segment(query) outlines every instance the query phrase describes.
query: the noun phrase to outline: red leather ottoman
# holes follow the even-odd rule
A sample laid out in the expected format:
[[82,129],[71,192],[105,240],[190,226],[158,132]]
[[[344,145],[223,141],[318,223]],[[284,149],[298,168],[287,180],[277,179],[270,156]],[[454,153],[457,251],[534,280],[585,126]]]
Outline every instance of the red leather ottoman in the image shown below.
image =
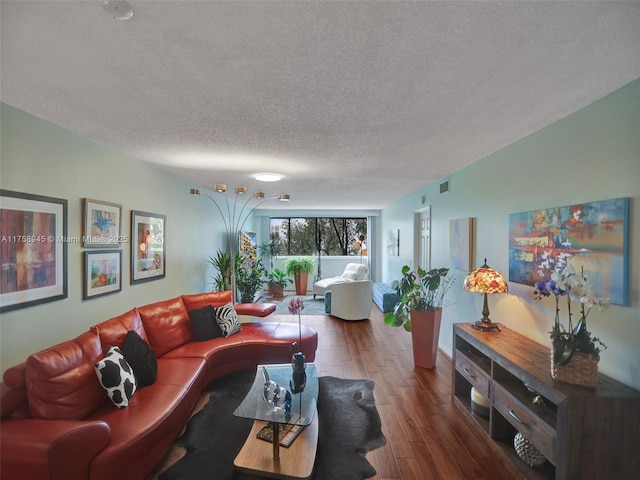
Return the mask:
[[245,315],[259,317],[265,317],[273,313],[276,309],[276,304],[270,303],[242,303],[238,304],[235,304],[234,307],[238,315]]

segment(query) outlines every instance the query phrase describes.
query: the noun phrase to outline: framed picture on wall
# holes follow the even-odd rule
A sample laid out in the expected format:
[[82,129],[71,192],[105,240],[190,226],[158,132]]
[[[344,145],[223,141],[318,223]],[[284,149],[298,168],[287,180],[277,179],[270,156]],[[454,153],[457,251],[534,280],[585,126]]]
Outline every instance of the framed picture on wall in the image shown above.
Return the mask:
[[255,232],[245,231],[240,231],[239,234],[239,251],[243,258],[248,257],[255,259],[257,258],[257,235]]
[[56,300],[67,298],[67,200],[31,194],[0,190],[1,202],[0,217],[0,260],[1,270],[0,293],[0,312],[5,312]]
[[399,243],[400,229],[390,229],[388,233],[387,246],[388,255],[393,256],[399,256]]
[[578,272],[582,270],[588,273],[599,297],[609,297],[614,304],[628,305],[629,227],[629,198],[611,199],[509,214],[509,281],[532,286],[538,281],[549,277],[554,271],[559,273],[569,264]]
[[88,299],[119,292],[122,290],[122,252],[118,250],[116,251],[85,251],[83,299]]
[[471,272],[473,259],[473,218],[462,218],[458,219],[450,220],[450,255],[452,268]]
[[127,238],[122,237],[121,232],[121,224],[122,206],[118,204],[85,198],[83,201],[83,247],[100,247],[119,246],[121,242],[126,242]]
[[131,215],[131,284],[161,279],[165,277],[165,266],[166,262],[165,241],[166,216],[158,214],[132,210]]

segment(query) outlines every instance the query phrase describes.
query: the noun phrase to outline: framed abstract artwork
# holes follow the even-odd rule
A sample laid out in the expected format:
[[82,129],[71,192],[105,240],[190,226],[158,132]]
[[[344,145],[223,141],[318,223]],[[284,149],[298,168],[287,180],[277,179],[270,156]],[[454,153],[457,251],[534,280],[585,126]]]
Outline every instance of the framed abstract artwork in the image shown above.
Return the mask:
[[390,256],[399,256],[399,243],[400,229],[390,229],[388,233],[387,246],[387,251]]
[[37,195],[0,190],[1,202],[0,217],[0,258],[1,270],[0,293],[0,313],[56,300],[67,298],[67,244],[70,240],[67,236],[67,200]]
[[122,254],[121,250],[111,251],[85,251],[84,254],[85,259],[84,278],[83,299],[88,299],[119,292],[122,290]]
[[451,268],[458,269],[467,271],[471,271],[473,259],[473,218],[463,218],[459,219],[450,220],[450,248]]
[[100,247],[119,246],[121,242],[125,242],[129,239],[121,236],[121,224],[122,206],[118,204],[85,198],[83,201],[83,247]]
[[600,297],[610,297],[612,304],[627,305],[628,301],[629,198],[617,198],[613,199],[511,214],[509,218],[509,281],[533,286],[535,282],[549,277],[553,271],[561,272],[567,264],[571,264],[577,272],[583,270],[587,272],[596,289],[596,295]]
[[165,241],[166,216],[133,210],[131,214],[131,284],[160,279],[165,277],[165,266],[166,262]]

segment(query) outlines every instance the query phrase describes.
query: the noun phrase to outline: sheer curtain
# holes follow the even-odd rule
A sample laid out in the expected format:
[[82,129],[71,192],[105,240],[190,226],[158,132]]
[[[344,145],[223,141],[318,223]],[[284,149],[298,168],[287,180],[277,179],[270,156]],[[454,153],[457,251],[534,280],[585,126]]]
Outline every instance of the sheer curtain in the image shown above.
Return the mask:
[[366,244],[367,242],[368,257],[369,277],[373,282],[377,282],[381,281],[381,267],[380,263],[381,259],[381,238],[380,225],[381,221],[379,216],[368,216],[367,235]]

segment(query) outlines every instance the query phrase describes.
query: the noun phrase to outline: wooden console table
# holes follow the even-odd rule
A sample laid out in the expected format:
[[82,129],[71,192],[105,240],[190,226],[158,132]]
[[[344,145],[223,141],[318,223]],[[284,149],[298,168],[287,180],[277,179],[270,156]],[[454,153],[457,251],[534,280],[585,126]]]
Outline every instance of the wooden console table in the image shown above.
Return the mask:
[[[506,328],[499,332],[479,332],[470,324],[454,324],[452,393],[455,403],[472,416],[528,479],[636,479],[640,468],[640,392],[601,374],[595,390],[554,381],[550,374],[550,349]],[[512,440],[518,430],[549,460],[543,467],[529,467],[515,453]],[[474,387],[490,400],[489,418],[485,419],[471,410],[470,387]],[[543,404],[532,403],[536,393],[542,397]]]

